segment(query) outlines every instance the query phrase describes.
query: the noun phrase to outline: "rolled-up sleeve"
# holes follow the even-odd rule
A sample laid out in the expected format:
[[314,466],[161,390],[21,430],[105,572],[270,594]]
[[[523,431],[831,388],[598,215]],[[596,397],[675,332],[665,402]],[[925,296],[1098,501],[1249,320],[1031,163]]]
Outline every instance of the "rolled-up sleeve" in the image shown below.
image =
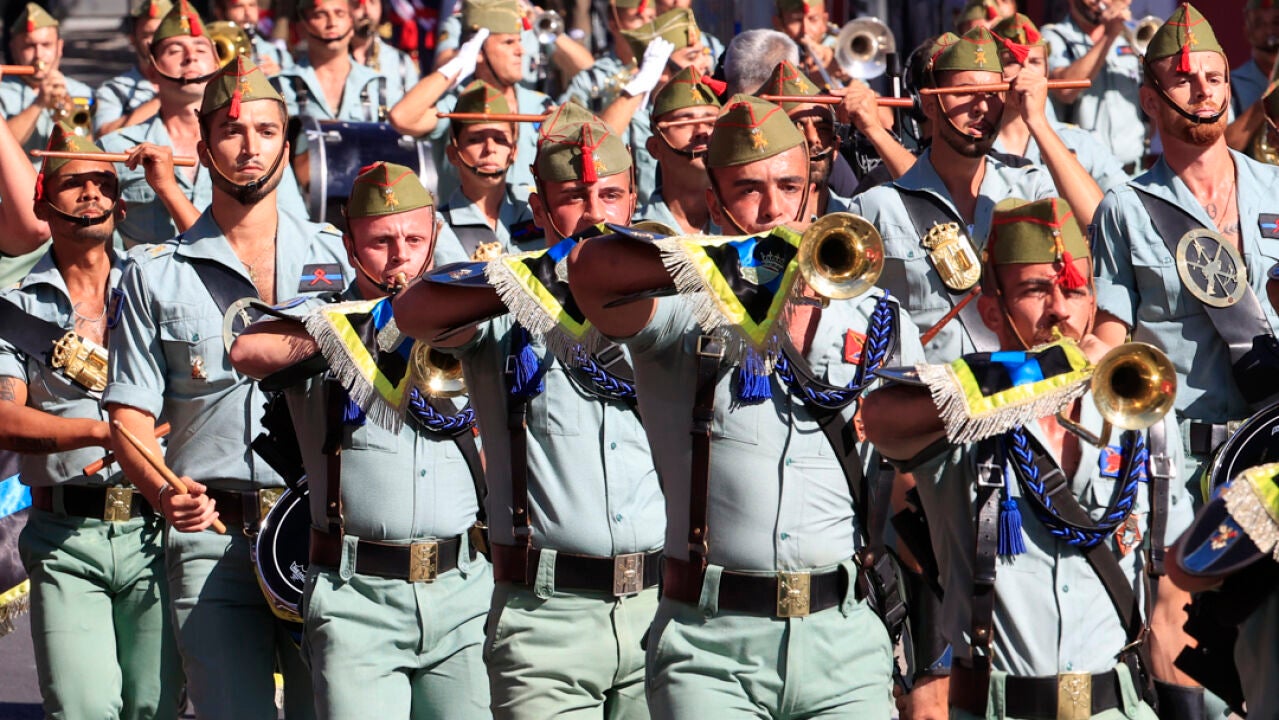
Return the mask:
[[163,396],[166,385],[167,366],[158,335],[158,327],[151,298],[142,269],[135,257],[127,264],[120,290],[124,293],[117,325],[111,330],[109,344],[111,359],[108,385],[103,397],[104,404],[118,404],[133,407],[159,417],[163,406]]
[[1124,195],[1132,190],[1112,190],[1106,194],[1096,214],[1095,225],[1092,235],[1092,251],[1094,262],[1098,310],[1106,312],[1122,321],[1130,328],[1134,326],[1135,309],[1140,302],[1131,261],[1131,248],[1128,225],[1124,219]]

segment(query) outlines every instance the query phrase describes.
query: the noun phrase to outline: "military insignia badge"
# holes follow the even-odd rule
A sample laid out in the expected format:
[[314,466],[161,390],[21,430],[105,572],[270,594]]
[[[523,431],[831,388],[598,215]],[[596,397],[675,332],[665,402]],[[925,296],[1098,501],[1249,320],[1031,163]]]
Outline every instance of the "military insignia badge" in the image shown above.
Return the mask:
[[1229,307],[1239,301],[1247,290],[1246,271],[1242,258],[1236,248],[1217,233],[1200,228],[1188,232],[1179,239],[1176,252],[1176,262],[1179,275],[1188,292],[1198,300],[1211,307]]
[[1120,446],[1111,445],[1103,448],[1099,455],[1099,470],[1102,477],[1115,479],[1119,478],[1122,468],[1123,457]]
[[1219,526],[1210,540],[1210,547],[1214,550],[1220,550],[1226,547],[1233,540],[1238,537],[1240,531],[1228,524],[1224,523]]
[[110,293],[107,310],[107,325],[109,329],[113,329],[118,325],[120,316],[125,303],[125,293],[119,288],[113,288]]
[[785,268],[788,260],[779,253],[766,249],[760,244],[755,244],[749,256],[741,258],[738,268],[739,275],[749,283],[759,286],[770,286]]
[[929,253],[929,257],[943,282],[949,290],[956,292],[966,292],[976,285],[982,275],[980,262],[970,240],[960,229],[958,223],[952,223],[935,224],[922,239],[922,243]]
[[208,378],[204,363],[203,357],[197,355],[192,358],[191,363],[191,378],[195,380],[207,380]]
[[1122,556],[1128,555],[1134,547],[1139,547],[1143,538],[1138,517],[1135,513],[1130,513],[1123,523],[1116,528],[1115,535],[1116,545]]
[[863,349],[866,339],[866,335],[850,329],[846,331],[844,339],[843,354],[843,359],[845,363],[857,365],[861,363]]
[[766,149],[768,145],[768,141],[761,130],[757,127],[750,130],[750,135],[753,149],[758,150]]
[[303,267],[297,292],[342,291],[345,286],[342,267],[336,263],[329,263],[325,264],[309,264]]
[[1279,239],[1279,214],[1259,214],[1258,219],[1258,223],[1262,238],[1269,239]]

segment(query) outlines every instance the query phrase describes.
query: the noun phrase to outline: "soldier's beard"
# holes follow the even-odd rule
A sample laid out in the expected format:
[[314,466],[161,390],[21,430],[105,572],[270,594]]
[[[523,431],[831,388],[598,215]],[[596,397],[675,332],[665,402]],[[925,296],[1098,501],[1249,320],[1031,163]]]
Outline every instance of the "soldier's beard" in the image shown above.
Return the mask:
[[1162,111],[1165,115],[1166,122],[1164,124],[1171,135],[1182,142],[1201,147],[1211,146],[1223,136],[1227,125],[1227,117],[1224,113],[1216,122],[1209,124],[1200,124],[1194,123],[1180,116],[1174,109],[1165,107]]

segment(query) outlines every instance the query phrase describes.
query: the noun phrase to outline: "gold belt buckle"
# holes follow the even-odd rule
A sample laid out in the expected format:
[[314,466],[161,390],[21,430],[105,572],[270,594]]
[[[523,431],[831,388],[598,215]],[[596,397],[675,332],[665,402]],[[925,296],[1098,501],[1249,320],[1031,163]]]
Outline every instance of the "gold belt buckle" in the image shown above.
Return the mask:
[[810,614],[811,576],[810,572],[777,572],[777,609],[776,616],[780,618],[803,617]]
[[105,501],[104,505],[103,520],[109,522],[125,522],[131,519],[132,511],[132,502],[134,489],[130,487],[115,486],[106,488]]
[[1057,678],[1058,690],[1056,720],[1086,720],[1092,716],[1092,677],[1090,673],[1073,672],[1060,674]]
[[643,590],[644,570],[645,559],[644,554],[638,552],[615,556],[613,560],[614,567],[612,592],[614,596],[619,597],[638,594]]
[[409,582],[432,582],[438,577],[438,543],[433,541],[413,543],[410,547],[410,559]]
[[285,490],[285,488],[263,488],[258,490],[259,518],[259,524],[264,520],[271,509],[278,501],[283,494]]

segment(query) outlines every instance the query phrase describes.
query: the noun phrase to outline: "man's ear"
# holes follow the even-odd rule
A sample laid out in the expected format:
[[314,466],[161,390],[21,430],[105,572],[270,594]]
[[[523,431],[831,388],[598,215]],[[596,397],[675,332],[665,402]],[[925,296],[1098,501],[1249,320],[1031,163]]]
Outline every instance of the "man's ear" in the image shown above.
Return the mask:
[[197,141],[196,152],[197,150],[197,160],[205,169],[210,168],[209,154],[207,145],[203,139]]
[[528,202],[532,211],[536,225],[545,231],[550,229],[550,225],[548,221],[544,204],[538,192],[532,192],[528,198]]
[[1155,90],[1148,85],[1143,83],[1139,89],[1139,105],[1146,116],[1153,120],[1157,115],[1157,108],[1160,101]]
[[983,292],[978,298],[978,310],[984,325],[998,335],[1004,322],[1004,315],[999,296]]
[[712,219],[717,226],[725,231],[732,226],[727,220],[722,207],[713,187],[706,187],[705,192],[708,211]]
[[657,139],[656,134],[653,134],[648,137],[645,142],[645,148],[650,156],[657,158],[656,150],[659,146],[658,144],[659,140]]

